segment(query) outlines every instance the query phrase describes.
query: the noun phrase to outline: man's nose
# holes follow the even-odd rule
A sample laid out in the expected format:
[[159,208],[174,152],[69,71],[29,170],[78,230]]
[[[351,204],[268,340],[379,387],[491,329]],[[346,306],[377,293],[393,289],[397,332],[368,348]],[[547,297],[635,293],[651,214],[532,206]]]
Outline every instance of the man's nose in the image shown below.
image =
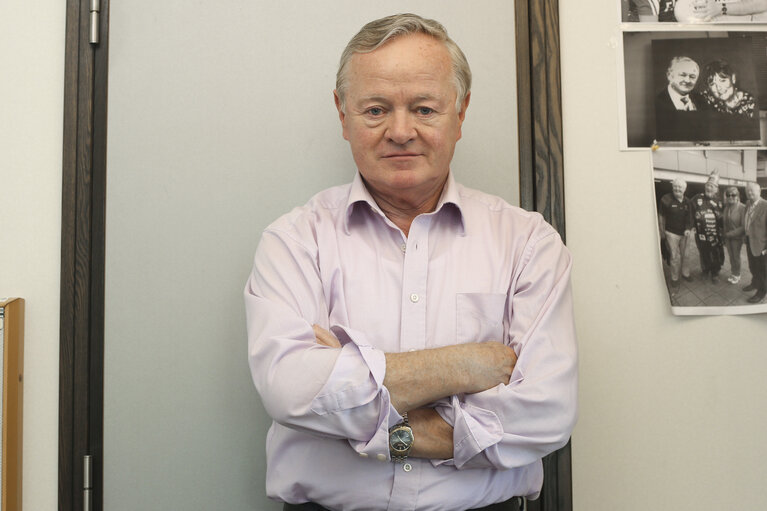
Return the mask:
[[386,136],[393,142],[397,144],[402,145],[412,140],[416,137],[416,131],[414,121],[410,113],[405,111],[395,110],[390,117],[386,132]]

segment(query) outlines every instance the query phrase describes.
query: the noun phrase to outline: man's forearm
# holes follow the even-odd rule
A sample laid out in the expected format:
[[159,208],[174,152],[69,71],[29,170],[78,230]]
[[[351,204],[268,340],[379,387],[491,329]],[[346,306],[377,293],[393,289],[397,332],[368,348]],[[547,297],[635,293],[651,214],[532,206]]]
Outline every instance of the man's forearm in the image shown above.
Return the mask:
[[497,342],[485,342],[454,345],[438,348],[410,352],[386,354],[386,372],[384,383],[390,394],[391,403],[398,412],[403,413],[417,408],[445,397],[463,393],[476,393],[508,382],[517,359],[512,348]]

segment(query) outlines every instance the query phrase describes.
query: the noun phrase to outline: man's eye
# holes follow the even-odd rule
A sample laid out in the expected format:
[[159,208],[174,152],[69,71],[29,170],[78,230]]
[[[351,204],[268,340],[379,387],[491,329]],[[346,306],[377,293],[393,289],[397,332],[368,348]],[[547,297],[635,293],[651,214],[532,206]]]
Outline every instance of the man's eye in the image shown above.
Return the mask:
[[367,113],[373,116],[379,116],[383,114],[383,109],[379,107],[372,107],[367,110]]
[[418,107],[418,109],[417,110],[420,115],[429,115],[433,113],[435,111],[431,108],[427,107]]

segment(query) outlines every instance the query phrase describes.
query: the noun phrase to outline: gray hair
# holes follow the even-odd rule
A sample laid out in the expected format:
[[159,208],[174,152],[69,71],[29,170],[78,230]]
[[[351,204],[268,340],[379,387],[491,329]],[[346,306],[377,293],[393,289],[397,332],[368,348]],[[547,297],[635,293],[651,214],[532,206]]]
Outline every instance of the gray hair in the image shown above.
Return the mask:
[[341,111],[345,111],[345,97],[348,86],[348,69],[352,56],[357,53],[368,53],[374,51],[391,39],[398,36],[419,33],[426,34],[443,43],[448,51],[451,59],[453,71],[453,79],[457,94],[456,103],[456,110],[460,112],[461,107],[471,88],[471,71],[467,60],[463,52],[449,36],[444,26],[435,20],[423,18],[415,14],[405,13],[386,17],[367,23],[349,42],[342,54],[336,79],[336,90],[338,95]]
[[687,184],[687,183],[684,179],[680,178],[676,178],[671,181],[672,186],[676,184],[677,185],[682,186],[683,190],[686,190]]
[[676,56],[671,59],[669,66],[667,70],[667,75],[673,69],[676,64],[684,62],[691,62],[697,66],[700,72],[700,65],[693,59],[689,57],[685,56]]

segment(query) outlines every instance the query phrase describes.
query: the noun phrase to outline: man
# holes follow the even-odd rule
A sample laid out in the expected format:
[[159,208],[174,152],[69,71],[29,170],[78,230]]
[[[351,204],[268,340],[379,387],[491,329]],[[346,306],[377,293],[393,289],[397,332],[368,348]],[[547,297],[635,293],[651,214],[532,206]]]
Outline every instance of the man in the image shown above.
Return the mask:
[[666,72],[667,86],[657,94],[655,99],[656,131],[657,139],[663,141],[674,141],[695,140],[701,137],[701,111],[704,104],[695,90],[700,72],[698,64],[688,56],[675,56],[671,60]]
[[760,303],[767,294],[767,201],[761,198],[761,189],[758,183],[752,182],[746,186],[746,193],[747,199],[745,220],[746,242],[749,267],[752,274],[752,279],[750,285],[744,287],[744,291],[756,291],[755,295],[748,299],[748,303]]
[[699,105],[696,104],[698,97],[693,92],[699,76],[700,72],[698,64],[692,59],[686,56],[675,56],[672,59],[666,72],[666,76],[668,83],[665,89],[660,92],[656,98],[656,108],[663,112],[675,110],[678,111],[693,111],[697,110]]
[[286,503],[284,509],[383,510],[417,510],[516,509],[517,497],[537,497],[543,480],[541,457],[566,444],[576,417],[577,359],[569,278],[571,259],[556,232],[537,215],[511,206],[496,197],[462,187],[453,180],[450,163],[470,99],[471,74],[464,55],[439,23],[406,13],[370,22],[352,39],[342,55],[334,95],[344,137],[349,143],[358,171],[351,184],[325,190],[266,229],[257,250],[253,272],[245,288],[251,373],[266,410],[274,420],[267,438],[267,494]]
[[674,14],[674,0],[630,0],[630,5],[629,12],[634,13],[637,19],[631,21],[650,22],[676,22]]
[[664,195],[661,199],[659,205],[659,227],[661,239],[667,242],[670,253],[670,265],[671,273],[670,286],[672,292],[678,291],[680,284],[679,279],[681,275],[685,280],[692,281],[686,257],[686,245],[691,232],[693,222],[691,202],[684,194],[687,184],[683,178],[677,178],[672,181],[672,192]]
[[704,186],[704,193],[698,194],[691,199],[696,237],[696,244],[698,248],[701,268],[704,280],[708,276],[715,285],[720,281],[718,276],[724,261],[723,238],[722,234],[723,226],[723,205],[718,196],[718,174],[712,173]]

